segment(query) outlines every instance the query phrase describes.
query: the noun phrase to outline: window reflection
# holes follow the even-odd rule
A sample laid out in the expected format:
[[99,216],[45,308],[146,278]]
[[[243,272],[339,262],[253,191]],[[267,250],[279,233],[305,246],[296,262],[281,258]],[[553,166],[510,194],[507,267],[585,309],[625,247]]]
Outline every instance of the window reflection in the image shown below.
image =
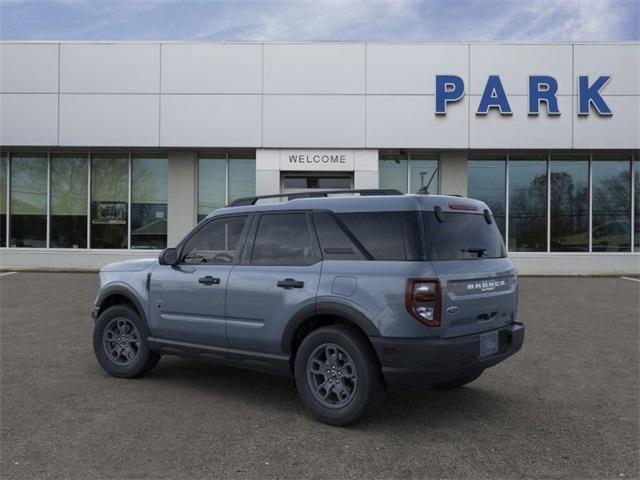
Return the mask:
[[547,247],[546,237],[547,213],[547,164],[544,155],[528,154],[530,155],[513,155],[509,164],[509,251],[546,251]]
[[552,157],[550,166],[551,190],[550,223],[551,251],[558,251],[567,252],[576,251],[587,252],[589,247],[588,230],[588,211],[589,207],[588,178],[588,155],[570,155]]
[[208,214],[225,205],[226,193],[225,185],[226,177],[226,155],[218,157],[211,157],[199,158],[198,165],[198,222],[205,218]]
[[633,251],[640,252],[640,158],[637,158],[640,152],[636,152],[634,163],[634,203],[635,207],[634,220],[634,241],[635,247]]
[[7,201],[7,178],[8,158],[6,154],[1,154],[0,157],[0,247],[6,247],[6,237]]
[[379,158],[379,184],[380,188],[395,189],[407,194],[408,158],[406,154],[402,154],[398,152],[381,152]]
[[503,238],[505,237],[506,189],[506,174],[505,160],[492,160],[487,157],[483,159],[479,156],[473,156],[470,158],[480,158],[477,160],[469,160],[467,165],[468,185],[468,197],[484,201],[488,205],[492,212],[496,223]]
[[126,157],[99,155],[91,158],[91,248],[120,249],[127,249],[128,193],[129,159]]
[[216,209],[224,207],[227,203],[243,197],[255,195],[256,179],[255,151],[238,151],[227,154],[223,153],[204,156],[198,159],[198,223]]
[[[424,154],[410,153],[410,169],[409,173],[410,177],[410,193],[418,193],[422,188],[432,194],[438,194],[438,159],[432,155]],[[420,193],[426,193],[424,191]]]
[[379,187],[398,190],[404,193],[418,193],[422,188],[432,194],[437,194],[439,189],[438,176],[438,156],[432,153],[412,152],[407,153],[403,150],[380,151],[379,158]]
[[133,157],[131,168],[131,248],[161,249],[166,248],[167,240],[167,212],[168,190],[168,159],[163,157]]
[[9,244],[13,247],[46,247],[47,195],[47,157],[43,155],[11,155],[11,182],[10,232],[11,239]]
[[229,171],[228,182],[228,201],[230,202],[240,198],[255,195],[256,171],[255,159],[249,158],[249,155],[235,154],[230,154],[228,167]]
[[86,155],[68,156],[56,156],[51,157],[51,165],[50,246],[56,248],[87,248],[87,188],[88,163]]
[[592,216],[592,248],[594,252],[615,251],[630,251],[630,207],[631,203],[630,178],[630,158],[624,159],[624,155],[599,155],[594,157],[592,168],[593,211]]

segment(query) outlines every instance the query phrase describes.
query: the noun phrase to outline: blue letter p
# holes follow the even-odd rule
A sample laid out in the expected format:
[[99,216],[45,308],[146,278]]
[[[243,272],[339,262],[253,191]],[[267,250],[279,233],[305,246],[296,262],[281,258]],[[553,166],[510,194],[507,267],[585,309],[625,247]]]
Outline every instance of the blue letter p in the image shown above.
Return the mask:
[[436,90],[435,94],[436,108],[435,114],[440,115],[446,115],[446,105],[450,102],[455,102],[461,99],[464,94],[464,82],[462,78],[454,75],[436,75]]

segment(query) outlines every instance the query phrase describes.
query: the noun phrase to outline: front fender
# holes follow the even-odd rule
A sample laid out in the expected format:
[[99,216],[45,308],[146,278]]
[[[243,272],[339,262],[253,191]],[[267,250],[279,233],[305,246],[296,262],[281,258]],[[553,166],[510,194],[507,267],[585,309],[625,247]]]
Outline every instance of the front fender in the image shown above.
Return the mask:
[[147,316],[147,310],[145,306],[148,302],[148,297],[142,298],[141,297],[132,286],[124,282],[112,282],[102,287],[99,292],[95,302],[94,311],[94,320],[97,319],[97,314],[106,299],[114,295],[120,295],[128,299],[135,307],[146,324],[148,325]]

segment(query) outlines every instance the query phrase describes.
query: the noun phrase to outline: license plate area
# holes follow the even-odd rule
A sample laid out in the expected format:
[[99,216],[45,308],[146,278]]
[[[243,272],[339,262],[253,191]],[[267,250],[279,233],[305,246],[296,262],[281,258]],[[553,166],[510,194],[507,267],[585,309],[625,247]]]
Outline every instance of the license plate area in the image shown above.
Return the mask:
[[498,331],[494,331],[480,335],[480,350],[479,357],[482,358],[497,354],[499,350],[499,338]]

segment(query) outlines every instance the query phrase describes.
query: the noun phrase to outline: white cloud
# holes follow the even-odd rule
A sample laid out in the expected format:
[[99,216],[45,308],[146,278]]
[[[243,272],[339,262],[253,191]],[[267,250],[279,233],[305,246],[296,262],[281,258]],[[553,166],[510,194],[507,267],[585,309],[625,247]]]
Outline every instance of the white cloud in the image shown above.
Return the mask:
[[249,1],[207,0],[0,0],[0,37],[5,38],[95,39],[240,40],[291,41],[347,40],[460,41],[486,40],[509,41],[582,41],[638,39],[640,35],[640,0],[298,0],[253,0]]

